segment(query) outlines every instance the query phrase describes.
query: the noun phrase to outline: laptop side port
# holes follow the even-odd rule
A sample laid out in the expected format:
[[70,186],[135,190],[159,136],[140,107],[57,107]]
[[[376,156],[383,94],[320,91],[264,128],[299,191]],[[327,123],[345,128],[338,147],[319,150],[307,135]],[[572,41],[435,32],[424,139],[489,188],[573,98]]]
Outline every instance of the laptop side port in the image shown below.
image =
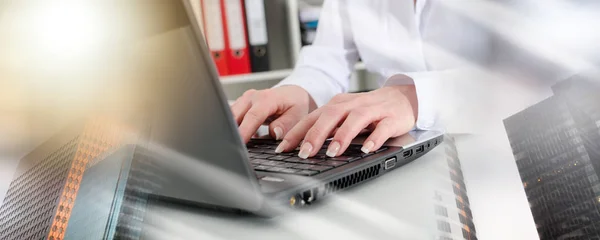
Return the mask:
[[392,168],[395,167],[397,161],[396,157],[392,157],[387,159],[384,161],[384,170],[387,170]]
[[303,192],[302,195],[302,200],[307,204],[309,204],[315,201],[316,199],[316,193],[317,189],[315,188],[308,190]]
[[425,148],[424,145],[421,145],[417,147],[416,152],[416,153],[420,153],[424,152]]
[[405,159],[411,157],[413,154],[413,150],[411,149],[409,149],[403,152],[403,156]]

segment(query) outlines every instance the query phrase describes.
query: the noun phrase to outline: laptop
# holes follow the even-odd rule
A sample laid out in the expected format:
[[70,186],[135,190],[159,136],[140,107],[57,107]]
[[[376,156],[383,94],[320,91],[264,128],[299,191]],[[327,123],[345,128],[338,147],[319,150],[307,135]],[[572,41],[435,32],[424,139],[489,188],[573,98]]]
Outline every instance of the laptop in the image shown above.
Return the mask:
[[[308,206],[339,191],[350,188],[388,173],[422,156],[443,142],[443,133],[435,131],[414,131],[390,141],[379,150],[366,154],[360,151],[361,144],[352,144],[343,155],[333,158],[327,157],[325,153],[329,140],[315,157],[304,159],[298,157],[298,151],[276,154],[277,141],[263,138],[252,139],[248,144],[242,141],[221,85],[217,71],[188,0],[131,0],[111,7],[120,9],[114,14],[106,14],[113,19],[121,17],[130,20],[120,22],[121,33],[130,35],[118,55],[128,59],[118,62],[118,69],[126,72],[130,96],[126,105],[144,113],[143,140],[131,146],[132,156],[156,160],[146,168],[158,170],[147,175],[156,183],[150,195],[155,199],[216,209],[265,215],[279,214],[286,209]],[[356,143],[362,143],[359,136]]]

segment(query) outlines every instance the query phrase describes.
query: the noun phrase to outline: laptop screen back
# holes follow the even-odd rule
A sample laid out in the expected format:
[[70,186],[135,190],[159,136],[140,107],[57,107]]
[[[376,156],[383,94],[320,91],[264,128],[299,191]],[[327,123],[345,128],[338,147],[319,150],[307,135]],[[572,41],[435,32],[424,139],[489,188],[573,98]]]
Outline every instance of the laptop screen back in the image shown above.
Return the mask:
[[[14,21],[22,26],[18,34],[5,35],[8,49],[18,49],[19,54],[8,53],[7,58],[16,56],[20,59],[27,59],[27,68],[11,68],[1,74],[6,79],[35,83],[40,93],[50,98],[67,99],[47,110],[62,114],[68,112],[78,116],[99,115],[117,119],[124,119],[139,129],[139,140],[134,144],[147,150],[148,157],[160,159],[159,164],[162,172],[160,189],[154,194],[174,199],[253,210],[259,207],[260,202],[254,191],[257,187],[255,175],[246,160],[246,153],[218,80],[218,76],[187,0],[92,0],[88,1],[16,1],[11,7],[20,11],[18,16],[29,16]],[[244,196],[234,195],[246,191]],[[224,198],[233,199],[230,203]]]

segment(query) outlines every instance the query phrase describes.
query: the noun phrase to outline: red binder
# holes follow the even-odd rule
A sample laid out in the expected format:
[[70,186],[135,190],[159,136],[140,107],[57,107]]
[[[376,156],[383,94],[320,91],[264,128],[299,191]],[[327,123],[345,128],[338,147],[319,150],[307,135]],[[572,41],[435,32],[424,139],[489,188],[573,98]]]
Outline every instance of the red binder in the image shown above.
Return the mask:
[[226,37],[226,27],[224,23],[225,19],[223,12],[222,0],[200,0],[201,2],[202,15],[204,26],[204,33],[206,37],[208,46],[220,76],[225,76],[230,74],[227,58],[228,52]]
[[227,58],[229,70],[229,74],[242,74],[251,73],[251,68],[248,44],[246,30],[246,24],[244,10],[243,0],[221,0],[223,11],[225,18],[225,30],[227,54]]

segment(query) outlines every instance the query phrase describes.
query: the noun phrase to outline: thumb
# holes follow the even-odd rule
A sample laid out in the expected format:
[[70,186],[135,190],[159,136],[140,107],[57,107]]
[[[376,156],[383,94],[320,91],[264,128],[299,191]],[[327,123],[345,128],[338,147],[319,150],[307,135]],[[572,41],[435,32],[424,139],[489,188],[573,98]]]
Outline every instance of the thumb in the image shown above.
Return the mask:
[[277,140],[282,140],[289,130],[291,130],[302,118],[302,114],[297,114],[292,111],[288,111],[273,121],[269,125],[269,133],[271,137]]

